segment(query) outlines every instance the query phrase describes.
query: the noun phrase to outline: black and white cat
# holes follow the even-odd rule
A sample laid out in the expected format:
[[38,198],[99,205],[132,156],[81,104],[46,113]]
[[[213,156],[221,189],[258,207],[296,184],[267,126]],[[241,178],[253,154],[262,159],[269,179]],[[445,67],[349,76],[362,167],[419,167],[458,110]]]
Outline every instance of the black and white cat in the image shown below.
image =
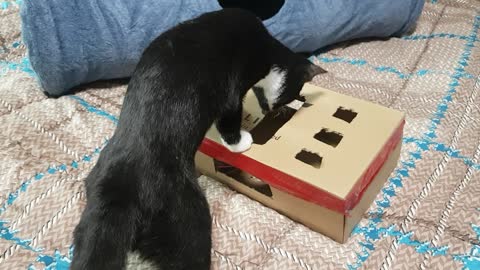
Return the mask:
[[248,150],[253,140],[248,132],[241,130],[242,102],[247,91],[255,86],[260,105],[266,111],[275,110],[295,99],[305,83],[324,70],[312,64],[302,56],[291,51],[270,35],[260,20],[251,13],[237,9],[225,9],[220,11],[208,13],[179,25],[160,35],[144,52],[129,83],[118,125],[112,138],[100,155],[98,161],[86,180],[87,204],[74,233],[74,254],[71,269],[125,269],[127,252],[136,251],[159,269],[209,269],[211,246],[211,218],[207,201],[196,180],[194,156],[208,129],[215,123],[226,147],[232,151],[239,152]]

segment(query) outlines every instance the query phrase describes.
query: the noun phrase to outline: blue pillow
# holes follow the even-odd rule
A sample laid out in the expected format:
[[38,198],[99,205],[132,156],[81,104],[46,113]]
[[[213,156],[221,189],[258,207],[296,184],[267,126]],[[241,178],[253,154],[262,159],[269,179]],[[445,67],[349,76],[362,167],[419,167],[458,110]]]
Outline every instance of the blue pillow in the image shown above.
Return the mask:
[[[163,32],[181,22],[221,8],[217,0],[122,0],[108,1],[86,0],[25,0],[22,7],[21,14],[23,39],[27,47],[30,61],[44,91],[53,96],[59,96],[67,93],[72,87],[97,80],[125,78],[130,76],[143,51],[153,39]],[[357,38],[398,36],[409,30],[418,18],[424,5],[424,0],[301,0],[286,0],[280,10],[272,17],[263,22],[274,37],[296,52],[310,52],[335,43]]]

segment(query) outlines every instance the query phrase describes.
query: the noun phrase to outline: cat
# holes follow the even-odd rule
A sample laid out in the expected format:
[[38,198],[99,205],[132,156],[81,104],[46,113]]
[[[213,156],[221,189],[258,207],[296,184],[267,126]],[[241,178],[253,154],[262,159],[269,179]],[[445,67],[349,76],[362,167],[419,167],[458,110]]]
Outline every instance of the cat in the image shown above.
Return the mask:
[[74,230],[74,255],[70,269],[125,269],[128,251],[137,251],[143,259],[160,269],[188,269],[201,270],[211,268],[211,216],[208,203],[196,179],[194,156],[208,129],[215,124],[221,135],[224,145],[233,152],[247,151],[252,143],[252,136],[241,128],[242,102],[246,92],[254,86],[261,106],[265,111],[277,110],[295,99],[299,95],[304,83],[309,81],[316,75],[327,72],[299,54],[294,53],[270,35],[260,19],[248,11],[230,8],[204,14],[182,23],[159,35],[144,51],[129,82],[117,128],[86,180],[87,203],[79,223]]

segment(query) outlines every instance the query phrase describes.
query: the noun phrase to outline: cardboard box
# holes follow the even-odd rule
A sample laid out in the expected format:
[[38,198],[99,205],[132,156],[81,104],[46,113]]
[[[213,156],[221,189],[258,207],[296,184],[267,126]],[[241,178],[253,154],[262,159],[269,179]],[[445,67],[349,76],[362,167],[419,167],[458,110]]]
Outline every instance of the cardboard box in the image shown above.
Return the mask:
[[226,184],[232,188],[323,234],[341,243],[347,240],[351,232],[371,203],[398,162],[404,123],[404,114],[400,112],[312,85],[307,83],[302,91],[303,98],[292,102],[286,110],[279,114],[268,114],[264,116],[252,91],[247,94],[244,104],[243,128],[251,132],[254,142],[251,149],[241,154],[232,153],[221,145],[219,133],[214,126],[209,130],[196,156],[196,163],[199,171]]

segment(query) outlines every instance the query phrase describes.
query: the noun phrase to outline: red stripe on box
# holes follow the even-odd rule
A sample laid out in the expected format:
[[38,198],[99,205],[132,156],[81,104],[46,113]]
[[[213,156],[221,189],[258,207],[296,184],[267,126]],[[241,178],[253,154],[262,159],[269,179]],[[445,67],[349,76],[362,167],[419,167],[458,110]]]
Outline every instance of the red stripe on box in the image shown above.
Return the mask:
[[365,171],[360,178],[352,188],[347,196],[345,200],[345,212],[347,213],[355,207],[358,203],[362,197],[369,185],[376,176],[390,155],[399,143],[401,143],[405,121],[403,120],[399,126],[391,136],[385,144],[382,149],[370,165]]
[[401,139],[405,122],[403,120],[386,143],[380,152],[360,178],[355,184],[345,199],[340,198],[325,190],[321,189],[283,172],[268,166],[242,154],[235,153],[231,152],[222,145],[215,142],[209,139],[205,138],[198,150],[211,157],[243,170],[248,173],[264,181],[274,187],[302,199],[325,207],[334,211],[346,214],[357,205],[365,191],[380,169]]

